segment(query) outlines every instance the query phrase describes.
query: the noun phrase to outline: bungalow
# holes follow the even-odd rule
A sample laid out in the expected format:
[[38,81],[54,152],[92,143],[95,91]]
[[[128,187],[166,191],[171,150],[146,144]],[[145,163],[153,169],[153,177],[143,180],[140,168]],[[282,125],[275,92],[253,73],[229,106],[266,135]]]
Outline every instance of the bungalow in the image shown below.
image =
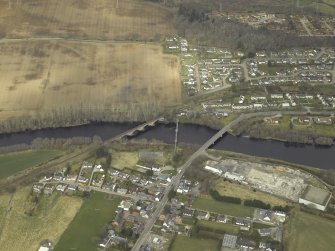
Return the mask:
[[202,211],[198,211],[197,214],[197,219],[200,220],[207,220],[211,217],[210,216],[209,212]]
[[185,208],[183,212],[183,216],[191,217],[195,216],[194,215],[195,210],[190,208]]
[[216,220],[218,222],[222,223],[226,223],[227,221],[227,217],[226,219],[225,215],[221,214],[218,214]]

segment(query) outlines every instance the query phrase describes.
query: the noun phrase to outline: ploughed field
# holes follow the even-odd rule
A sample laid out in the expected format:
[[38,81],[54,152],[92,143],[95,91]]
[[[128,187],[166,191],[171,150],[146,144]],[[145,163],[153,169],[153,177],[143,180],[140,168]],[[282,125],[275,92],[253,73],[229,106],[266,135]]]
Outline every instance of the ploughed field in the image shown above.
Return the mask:
[[29,0],[11,1],[11,8],[8,10],[9,0],[0,0],[0,32],[8,37],[57,36],[63,37],[101,39],[130,40],[136,39],[145,40],[158,39],[163,36],[175,33],[170,11],[162,6],[145,1],[135,0]]
[[160,46],[150,44],[105,42],[107,43],[56,40],[46,41],[38,39],[27,42],[23,41],[10,42],[0,41],[0,118],[4,119],[16,115],[47,111],[53,109],[68,108],[89,109],[100,107],[127,105],[151,105],[162,106],[175,104],[180,102],[181,96],[177,57],[163,54]]

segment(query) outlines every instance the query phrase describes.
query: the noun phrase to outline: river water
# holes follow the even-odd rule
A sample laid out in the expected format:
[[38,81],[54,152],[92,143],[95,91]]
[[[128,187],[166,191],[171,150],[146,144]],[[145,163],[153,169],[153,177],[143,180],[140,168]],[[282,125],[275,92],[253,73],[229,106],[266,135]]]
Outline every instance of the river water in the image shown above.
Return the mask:
[[[294,145],[272,140],[255,140],[244,137],[238,137],[226,135],[216,143],[212,148],[247,154],[257,156],[272,158],[286,161],[294,163],[307,165],[324,169],[335,169],[335,147],[318,147],[311,145]],[[94,124],[65,128],[46,129],[35,131],[30,131],[4,135],[0,135],[0,147],[24,143],[29,143],[34,139],[38,137],[57,138],[67,138],[80,136],[89,137],[96,135],[100,136],[104,140],[112,137],[135,126],[137,124],[129,123],[92,123]],[[201,145],[213,135],[216,131],[207,127],[188,124],[179,124],[178,142]],[[174,143],[175,131],[175,125],[171,124],[161,124],[149,129],[145,132],[140,133],[134,137],[139,139],[144,138],[149,140],[156,139],[170,144]]]

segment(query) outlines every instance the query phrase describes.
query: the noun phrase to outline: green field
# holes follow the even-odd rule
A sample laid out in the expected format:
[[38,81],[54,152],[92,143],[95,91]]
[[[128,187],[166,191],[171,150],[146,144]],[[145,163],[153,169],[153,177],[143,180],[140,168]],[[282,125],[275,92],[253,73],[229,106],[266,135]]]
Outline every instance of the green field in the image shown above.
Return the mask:
[[238,234],[240,229],[240,227],[236,225],[231,224],[227,224],[218,222],[206,221],[198,221],[197,225],[213,229],[214,230],[221,230],[226,232],[224,233],[234,234]]
[[214,240],[209,239],[191,238],[184,236],[177,236],[172,246],[172,251],[184,251],[188,250],[197,251],[215,251],[219,250],[219,242]]
[[52,150],[48,151],[26,151],[17,153],[5,154],[0,154],[0,178],[5,178],[25,169],[30,168],[39,164],[44,163],[62,154],[62,151],[57,151]]
[[61,237],[60,241],[56,245],[54,251],[66,251],[71,250],[90,251],[97,250],[97,243],[101,237],[100,237],[108,223],[114,218],[115,211],[121,199],[118,196],[111,200],[106,198],[105,199],[105,194],[95,192],[86,200],[80,210]]
[[234,203],[219,202],[214,200],[210,197],[206,197],[201,197],[197,198],[193,205],[194,208],[205,210],[222,214],[228,214],[226,215],[245,217],[251,217],[253,214],[254,210],[255,209],[250,207],[246,207],[242,205],[232,204]]
[[317,250],[324,251],[330,251],[334,250],[335,238],[335,222],[327,219],[301,212],[296,211],[291,217],[290,221],[286,224],[285,229],[285,238],[287,245],[287,251],[313,251]]

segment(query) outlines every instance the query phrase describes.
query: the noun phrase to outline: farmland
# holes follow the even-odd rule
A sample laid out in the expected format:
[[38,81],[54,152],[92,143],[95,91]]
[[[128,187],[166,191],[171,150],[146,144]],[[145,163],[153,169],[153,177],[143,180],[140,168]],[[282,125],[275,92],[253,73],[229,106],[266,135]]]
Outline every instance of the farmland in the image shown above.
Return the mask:
[[0,155],[0,178],[5,178],[18,172],[23,170],[45,162],[56,157],[61,155],[63,153],[59,151],[25,151],[23,152],[16,153],[10,154],[4,154]]
[[79,250],[84,251],[89,251],[96,250],[97,245],[96,241],[100,240],[100,236],[105,229],[104,228],[113,218],[116,208],[120,201],[120,199],[118,198],[107,199],[103,193],[93,193],[84,203],[82,207],[69,226],[63,234],[60,240],[55,247],[55,251]]
[[157,45],[124,43],[103,43],[68,41],[46,41],[40,40],[28,42],[21,41],[13,43],[5,42],[0,43],[0,118],[6,118],[24,114],[46,113],[50,110],[58,110],[60,115],[66,113],[67,109],[80,110],[104,109],[110,107],[122,112],[123,105],[147,105],[151,107],[157,107],[179,103],[181,98],[180,84],[178,72],[178,59],[174,56],[162,54],[161,48]]
[[285,238],[287,242],[287,246],[286,250],[291,251],[304,251],[321,250],[328,251],[333,250],[334,244],[334,240],[335,222],[316,216],[301,212],[295,211],[291,219],[286,225]]
[[182,251],[186,250],[199,251],[214,251],[219,250],[219,244],[217,241],[209,239],[201,239],[191,238],[184,236],[177,236],[172,246],[172,251]]
[[48,37],[52,36],[63,37],[67,37],[122,40],[158,40],[163,36],[175,33],[170,11],[164,7],[147,2],[132,0],[125,0],[121,1],[113,0],[98,0],[94,1],[86,0],[30,0],[24,1],[18,6],[13,2],[10,10],[8,10],[8,1],[1,0],[0,5],[1,31],[8,37],[15,37],[15,38],[39,36]]
[[40,199],[38,206],[35,212],[32,216],[28,216],[25,212],[30,207],[30,203],[28,200],[31,188],[30,186],[25,188],[21,188],[14,194],[12,198],[6,194],[0,196],[0,244],[1,250],[12,251],[17,251],[21,250],[30,251],[34,251],[38,249],[41,240],[48,239],[54,242],[57,241],[79,209],[82,203],[81,199],[74,197],[60,196],[59,194],[55,194],[50,197],[44,197]]

